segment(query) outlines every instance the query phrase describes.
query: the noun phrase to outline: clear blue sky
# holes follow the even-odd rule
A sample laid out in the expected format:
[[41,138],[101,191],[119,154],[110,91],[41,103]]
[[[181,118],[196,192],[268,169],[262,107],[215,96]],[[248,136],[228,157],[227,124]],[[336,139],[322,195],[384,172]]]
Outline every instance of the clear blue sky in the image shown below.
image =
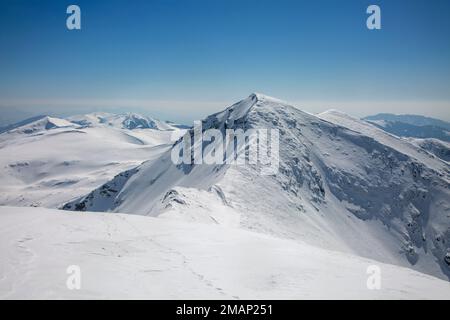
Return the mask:
[[[180,121],[189,121],[220,109],[256,91],[298,103],[311,111],[335,107],[359,116],[388,110],[402,114],[409,107],[412,113],[426,114],[450,120],[450,0],[391,0],[387,1],[343,0],[294,1],[272,0],[161,0],[157,1],[93,0],[86,1],[2,0],[0,5],[0,105],[10,111],[26,106],[40,112],[43,107],[54,108],[61,113],[72,111],[79,104],[80,110],[108,107],[127,108],[144,108],[151,114]],[[82,28],[79,32],[66,30],[66,7],[71,4],[80,5],[82,14]],[[382,9],[382,30],[371,31],[366,28],[366,7],[377,3]]]

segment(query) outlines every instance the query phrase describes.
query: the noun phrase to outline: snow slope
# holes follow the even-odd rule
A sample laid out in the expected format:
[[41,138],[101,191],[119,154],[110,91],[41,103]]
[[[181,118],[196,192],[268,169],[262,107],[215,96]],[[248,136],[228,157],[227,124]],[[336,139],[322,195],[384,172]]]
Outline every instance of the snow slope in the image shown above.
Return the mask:
[[154,161],[146,162],[136,168],[120,174],[110,181],[85,196],[66,204],[64,209],[86,211],[110,211],[155,216],[165,218],[236,226],[278,237],[293,239],[323,248],[351,253],[389,263],[405,266],[446,279],[450,274],[450,193],[449,188],[450,174],[449,165],[415,145],[389,134],[367,123],[336,112],[322,114],[318,117],[301,111],[280,100],[257,94],[253,94],[223,111],[203,119],[203,129],[216,128],[223,132],[227,129],[278,129],[280,133],[279,171],[274,175],[260,175],[261,164],[243,166],[221,165],[174,165],[171,160],[171,150],[167,151]]
[[57,207],[72,199],[80,196],[99,186],[113,177],[120,172],[134,167],[146,160],[150,160],[158,156],[171,146],[171,137],[176,131],[164,131],[153,129],[137,129],[131,130],[109,126],[82,126],[64,119],[42,116],[25,121],[10,127],[0,135],[0,201],[0,205],[34,206]]
[[[227,227],[121,214],[89,213],[76,213],[40,208],[24,208],[0,207],[0,299],[351,299],[450,299],[450,283],[406,268],[381,263],[352,255],[317,248],[295,241],[278,239],[269,236]],[[74,265],[79,266],[81,274],[81,290],[69,290],[66,285],[69,275],[66,268]],[[367,268],[374,265],[380,269],[381,290],[368,290],[367,285],[368,277]]]
[[441,159],[448,162],[450,161],[450,143],[437,139],[430,138],[426,139],[422,139],[408,138],[407,140],[416,145],[431,153],[432,154]]
[[442,128],[450,132],[450,123],[445,121],[433,118],[423,116],[419,115],[400,115],[384,113],[374,115],[365,117],[362,119],[371,122],[377,122],[381,124],[390,122],[395,123],[395,122],[407,124],[420,127],[426,126]]
[[318,117],[334,124],[348,128],[362,134],[366,135],[380,143],[397,150],[404,154],[425,164],[429,167],[446,174],[450,173],[448,165],[440,163],[431,155],[423,150],[422,148],[410,143],[406,142],[408,140],[401,139],[397,136],[390,134],[366,121],[355,118],[336,110],[330,110],[318,115]]

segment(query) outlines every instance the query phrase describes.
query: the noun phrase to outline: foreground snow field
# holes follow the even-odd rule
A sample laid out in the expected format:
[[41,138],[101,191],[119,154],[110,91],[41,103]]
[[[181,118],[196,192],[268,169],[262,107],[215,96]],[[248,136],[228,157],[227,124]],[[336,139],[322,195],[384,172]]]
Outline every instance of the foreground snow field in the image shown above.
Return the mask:
[[[234,228],[208,224],[179,222],[175,220],[111,213],[81,213],[39,208],[0,207],[0,299],[30,298],[35,299],[140,298],[153,299],[300,299],[304,298],[369,299],[420,299],[425,298],[450,299],[450,283],[406,268],[384,264],[352,255],[320,249],[297,241],[285,240]],[[81,267],[81,290],[69,290],[66,286],[68,275],[66,271],[71,264]],[[381,270],[381,290],[371,290],[367,289],[367,267],[377,265]]]

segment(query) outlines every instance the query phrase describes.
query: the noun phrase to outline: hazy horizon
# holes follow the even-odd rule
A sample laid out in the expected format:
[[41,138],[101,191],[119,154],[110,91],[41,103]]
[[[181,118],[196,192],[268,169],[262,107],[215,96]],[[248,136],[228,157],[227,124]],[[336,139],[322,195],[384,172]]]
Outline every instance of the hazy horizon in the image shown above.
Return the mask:
[[[25,106],[23,102],[9,107],[0,104],[1,115],[0,126],[12,124],[35,116],[44,115],[59,117],[66,117],[74,115],[97,112],[120,113],[136,113],[158,119],[176,122],[182,124],[192,125],[193,121],[202,119],[211,114],[220,111],[240,100],[225,102],[203,101],[197,102],[165,101],[155,101],[141,100],[127,101],[121,100],[115,101],[111,100],[83,101],[36,101],[34,105]],[[295,107],[303,111],[316,114],[333,109],[341,111],[354,117],[361,118],[381,113],[387,113],[400,115],[415,114],[450,122],[450,117],[440,117],[432,112],[416,113],[409,112],[412,104],[414,109],[420,107],[421,102],[396,101],[380,102],[339,102],[317,101],[287,101]],[[444,101],[433,102],[434,106],[445,107],[448,103]],[[424,101],[423,106],[428,107],[428,103]],[[369,112],[376,109],[378,112]]]
[[449,1],[437,0],[431,4],[426,0],[400,1],[376,1],[381,10],[382,30],[369,30],[366,25],[368,2],[359,0],[340,2],[330,0],[306,1],[229,0],[225,1],[132,1],[116,0],[76,1],[81,10],[81,30],[67,30],[67,3],[47,0],[37,2],[20,0],[3,2],[0,14],[1,39],[0,46],[3,57],[0,61],[0,106],[2,123],[23,119],[25,115],[48,114],[60,116],[97,111],[133,111],[176,122],[189,123],[223,109],[256,91],[290,102],[301,109],[313,113],[335,108],[358,118],[383,112],[399,114],[417,114],[450,121],[450,42]]

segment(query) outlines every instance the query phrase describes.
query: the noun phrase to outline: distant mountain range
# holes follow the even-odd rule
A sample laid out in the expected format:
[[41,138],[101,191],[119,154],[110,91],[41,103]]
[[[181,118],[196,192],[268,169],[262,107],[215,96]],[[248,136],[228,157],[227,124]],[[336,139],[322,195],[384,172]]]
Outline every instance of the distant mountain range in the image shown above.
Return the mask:
[[108,127],[127,130],[142,129],[169,130],[184,129],[188,126],[178,124],[168,121],[162,121],[138,114],[133,113],[116,114],[101,112],[92,113],[72,116],[65,118],[60,118],[44,115],[35,116],[13,124],[0,128],[0,133],[17,130],[21,130],[25,133],[31,133],[43,129],[47,129],[67,127],[79,128],[86,127]]
[[363,119],[392,134],[402,137],[411,137],[424,139],[429,138],[433,138],[445,141],[450,142],[450,123],[441,120],[417,115],[398,115],[383,113],[363,118]]

